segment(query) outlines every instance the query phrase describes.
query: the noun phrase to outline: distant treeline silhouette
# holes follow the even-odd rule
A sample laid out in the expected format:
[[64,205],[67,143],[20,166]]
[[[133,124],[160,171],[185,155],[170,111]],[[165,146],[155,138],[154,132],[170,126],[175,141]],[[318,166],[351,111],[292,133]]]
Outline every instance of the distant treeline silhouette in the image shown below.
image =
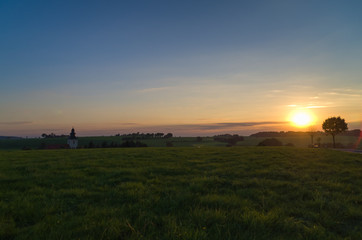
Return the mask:
[[137,141],[128,140],[121,143],[112,142],[108,143],[107,141],[104,141],[100,144],[96,144],[92,141],[91,141],[86,145],[83,146],[83,148],[121,148],[140,147],[147,147],[147,144]]
[[40,135],[42,136],[40,137],[47,138],[62,138],[70,136],[68,135],[63,135],[65,134],[57,135],[53,133],[48,134],[44,133]]
[[355,129],[353,130],[349,130],[348,132],[348,130],[339,134],[341,136],[362,136],[362,133],[360,129]]
[[114,136],[118,136],[122,137],[123,140],[127,140],[144,139],[162,138],[172,138],[174,134],[170,133],[165,134],[160,132],[158,133],[142,133],[136,132],[138,133],[124,134],[117,134]]
[[[253,134],[250,135],[250,137],[272,137],[270,138],[277,137],[296,137],[310,135],[310,132],[305,132],[287,131],[288,132],[282,131],[279,132],[275,131],[268,131],[266,132],[260,132]],[[349,130],[339,134],[341,136],[361,136],[361,130],[357,129],[353,130]],[[314,131],[315,135],[326,135],[324,132],[320,131]]]
[[15,139],[22,139],[22,137],[10,136],[0,136],[0,140]]
[[[104,141],[101,143],[95,143],[91,140],[88,144],[78,147],[81,148],[123,148],[142,147],[147,147],[147,144],[137,141],[128,140],[121,143],[116,142],[112,141],[110,143],[106,141]],[[69,145],[67,144],[47,144],[43,141],[38,148],[39,149],[69,149]],[[25,146],[21,149],[26,150],[30,150],[31,148]]]

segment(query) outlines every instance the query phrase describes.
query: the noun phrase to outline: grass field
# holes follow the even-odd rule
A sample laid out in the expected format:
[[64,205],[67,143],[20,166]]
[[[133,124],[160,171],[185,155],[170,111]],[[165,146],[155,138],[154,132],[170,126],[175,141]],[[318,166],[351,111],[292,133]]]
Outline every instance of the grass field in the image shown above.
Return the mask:
[[271,148],[265,147],[219,147],[185,148],[100,149],[9,151],[0,150],[0,239],[221,239],[362,239],[362,154],[348,153],[322,149],[306,149],[282,147]]

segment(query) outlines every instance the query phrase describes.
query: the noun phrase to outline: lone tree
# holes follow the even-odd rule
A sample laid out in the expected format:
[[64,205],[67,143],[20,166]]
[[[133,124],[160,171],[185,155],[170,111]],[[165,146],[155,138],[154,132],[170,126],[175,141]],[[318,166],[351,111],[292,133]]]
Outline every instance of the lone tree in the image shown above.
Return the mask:
[[345,119],[343,119],[340,117],[332,117],[325,120],[322,125],[323,130],[328,134],[331,134],[333,138],[333,146],[335,149],[335,135],[336,135],[347,130],[348,129],[347,124],[345,121]]
[[314,142],[314,137],[316,133],[316,127],[313,125],[312,124],[309,128],[308,133],[310,135],[311,139],[311,145],[313,148]]

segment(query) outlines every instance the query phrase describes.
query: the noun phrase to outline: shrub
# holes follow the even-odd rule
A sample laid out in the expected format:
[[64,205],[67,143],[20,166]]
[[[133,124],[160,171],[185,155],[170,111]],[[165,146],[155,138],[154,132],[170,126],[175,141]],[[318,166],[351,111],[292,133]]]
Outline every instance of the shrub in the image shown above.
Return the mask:
[[225,135],[220,135],[214,136],[214,141],[223,142],[227,143],[226,147],[227,146],[229,147],[235,145],[236,145],[238,141],[243,141],[244,139],[243,137],[236,134],[232,135],[228,134],[223,134]]
[[333,148],[331,147],[340,148],[345,148],[345,146],[341,143],[335,143],[335,145],[332,144],[334,143],[324,143],[320,144],[320,147],[325,148]]
[[128,141],[124,142],[119,146],[124,148],[133,147],[147,147],[147,144],[139,142],[140,141],[133,142],[135,141]]
[[257,146],[281,146],[283,145],[282,142],[275,138],[270,138],[266,139],[260,142]]

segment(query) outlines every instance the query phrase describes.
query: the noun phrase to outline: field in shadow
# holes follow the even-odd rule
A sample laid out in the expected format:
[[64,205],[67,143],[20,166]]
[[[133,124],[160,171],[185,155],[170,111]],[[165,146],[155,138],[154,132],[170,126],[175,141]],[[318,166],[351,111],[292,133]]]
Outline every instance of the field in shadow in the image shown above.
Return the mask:
[[0,151],[0,239],[7,239],[362,239],[362,155],[323,149],[303,149],[283,147],[219,147],[185,148],[100,149],[9,151]]

